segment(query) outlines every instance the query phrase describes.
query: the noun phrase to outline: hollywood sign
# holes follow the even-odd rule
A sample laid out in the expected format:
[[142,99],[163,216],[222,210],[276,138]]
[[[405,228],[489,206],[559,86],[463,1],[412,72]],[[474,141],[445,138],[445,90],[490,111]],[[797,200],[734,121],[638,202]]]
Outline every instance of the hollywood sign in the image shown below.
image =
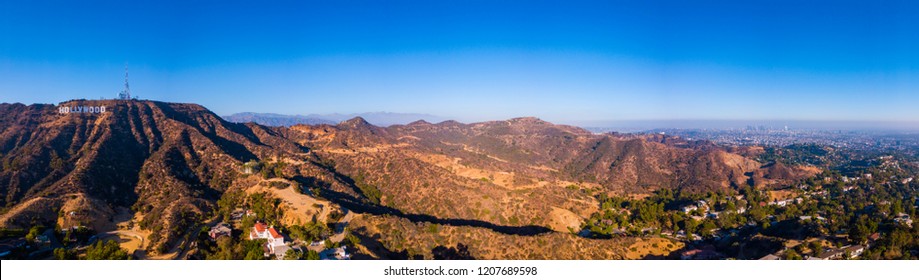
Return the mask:
[[60,114],[79,113],[92,113],[97,114],[106,112],[106,106],[58,106],[58,110]]

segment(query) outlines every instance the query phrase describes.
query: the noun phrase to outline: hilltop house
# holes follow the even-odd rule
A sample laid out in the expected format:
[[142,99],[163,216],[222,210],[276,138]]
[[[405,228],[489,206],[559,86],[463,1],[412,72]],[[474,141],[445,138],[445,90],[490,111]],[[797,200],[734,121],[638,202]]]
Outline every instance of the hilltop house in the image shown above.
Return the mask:
[[908,214],[902,213],[898,213],[894,219],[895,222],[903,224],[910,227],[912,226],[913,221]]
[[284,237],[273,228],[261,222],[257,222],[253,227],[250,232],[249,237],[250,240],[261,239],[267,239],[266,250],[266,255],[275,254],[281,253],[278,251],[286,251],[288,249],[286,243],[285,245]]
[[218,239],[219,237],[226,236],[231,236],[232,230],[227,223],[220,223],[214,227],[209,230],[208,234],[211,239],[214,240]]

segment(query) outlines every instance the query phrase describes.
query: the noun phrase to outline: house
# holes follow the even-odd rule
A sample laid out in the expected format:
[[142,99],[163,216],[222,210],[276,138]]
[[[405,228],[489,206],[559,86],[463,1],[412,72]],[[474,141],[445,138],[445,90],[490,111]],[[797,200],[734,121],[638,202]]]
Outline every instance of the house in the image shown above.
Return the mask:
[[231,221],[237,221],[242,219],[246,211],[240,208],[235,208],[230,214],[229,216]]
[[250,232],[249,237],[250,240],[261,239],[267,240],[266,249],[267,247],[266,255],[276,254],[276,248],[282,247],[286,247],[284,237],[273,228],[262,222],[257,222],[253,227]]
[[913,221],[908,214],[902,213],[898,213],[894,219],[895,222],[911,227],[913,222]]
[[42,245],[46,245],[51,243],[50,238],[49,236],[45,234],[40,234],[42,235],[35,236],[35,242],[40,244]]
[[342,247],[336,249],[335,253],[336,257],[340,260],[349,260],[351,257],[351,255],[347,253],[346,249],[348,248],[346,246],[342,246]]
[[214,240],[218,239],[219,237],[226,236],[231,236],[232,232],[232,230],[227,223],[220,223],[214,227],[209,230],[208,234],[211,239]]
[[760,260],[780,260],[782,259],[778,256],[774,254],[769,254],[759,259]]
[[682,210],[683,212],[688,214],[689,213],[698,209],[698,207],[694,205],[689,205],[682,208]]
[[846,251],[842,249],[829,249],[820,254],[819,254],[815,257],[810,258],[810,259],[821,260],[827,260],[840,259],[845,255]]
[[349,260],[351,257],[351,255],[347,253],[347,246],[342,246],[337,248],[332,248],[324,250],[319,253],[321,260]]
[[844,249],[848,252],[850,258],[856,258],[860,256],[865,251],[865,247],[861,245],[855,245]]
[[880,239],[880,234],[876,232],[868,236],[868,240],[871,242],[875,242]]
[[700,209],[707,209],[709,208],[707,202],[704,200],[700,200],[696,202],[696,206]]
[[780,207],[784,207],[796,201],[795,199],[788,199],[784,200],[780,200],[774,201],[769,203],[769,205],[776,205]]

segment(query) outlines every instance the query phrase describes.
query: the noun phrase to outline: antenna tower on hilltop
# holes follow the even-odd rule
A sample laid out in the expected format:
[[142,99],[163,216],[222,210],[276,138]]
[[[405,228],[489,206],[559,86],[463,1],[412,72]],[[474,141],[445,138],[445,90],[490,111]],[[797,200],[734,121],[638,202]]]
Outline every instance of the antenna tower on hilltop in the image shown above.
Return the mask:
[[126,63],[125,68],[125,74],[124,89],[119,93],[118,98],[122,100],[128,100],[132,99],[129,85],[128,80],[128,67]]

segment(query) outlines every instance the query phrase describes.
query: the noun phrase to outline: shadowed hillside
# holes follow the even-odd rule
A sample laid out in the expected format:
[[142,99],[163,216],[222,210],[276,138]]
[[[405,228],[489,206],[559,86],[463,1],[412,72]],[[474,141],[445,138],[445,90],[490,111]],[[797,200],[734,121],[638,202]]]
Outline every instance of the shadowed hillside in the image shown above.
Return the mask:
[[[0,227],[5,228],[26,228],[32,225],[85,226],[104,232],[127,219],[147,235],[146,249],[154,255],[185,250],[199,229],[223,216],[219,213],[243,204],[217,205],[228,193],[251,193],[274,183],[296,185],[296,189],[285,194],[290,201],[315,201],[356,212],[357,234],[369,244],[361,249],[376,257],[409,256],[411,250],[431,251],[422,255],[428,258],[457,256],[477,258],[623,258],[623,247],[600,249],[607,244],[630,245],[629,240],[591,241],[571,234],[598,210],[599,195],[642,196],[662,188],[684,192],[731,191],[749,184],[764,188],[809,176],[808,170],[781,164],[764,165],[708,143],[654,135],[594,134],[580,128],[553,124],[532,117],[470,124],[447,121],[434,124],[422,121],[379,128],[358,117],[333,125],[297,125],[289,128],[227,122],[200,105],[142,101],[96,101],[74,100],[59,104],[67,107],[106,106],[105,113],[60,113],[54,105],[0,104]],[[522,244],[534,239],[540,244],[575,244],[582,249],[601,250],[587,255],[529,253],[525,250],[500,253],[500,246],[486,241],[497,238]],[[285,214],[284,223],[298,223],[315,216],[306,212]],[[408,239],[387,235],[386,228],[395,226],[418,235]],[[243,165],[254,162],[263,167],[262,173],[243,174]],[[449,229],[450,237],[419,229],[423,227]],[[278,205],[276,211],[311,208],[285,208]]]
[[534,118],[518,118],[509,120],[467,124],[450,121],[434,124],[422,121],[387,127],[376,127],[358,117],[333,126],[292,126],[291,137],[304,145],[312,147],[316,154],[333,164],[337,171],[354,180],[358,190],[380,205],[408,212],[452,219],[473,219],[506,226],[542,226],[566,233],[569,228],[577,228],[582,220],[596,210],[596,194],[643,196],[662,188],[694,193],[714,191],[731,193],[753,181],[760,187],[768,187],[801,179],[813,174],[790,167],[778,173],[773,166],[762,167],[760,163],[705,142],[690,142],[674,137],[634,135],[594,134],[580,128],[553,124]]
[[[268,155],[307,152],[305,148],[290,142],[261,127],[227,123],[200,105],[167,103],[150,101],[68,101],[61,106],[106,106],[107,112],[98,114],[86,113],[59,114],[55,106],[10,104],[0,105],[0,160],[4,164],[0,174],[0,190],[4,212],[2,222],[4,226],[26,226],[33,221],[53,221],[59,217],[58,209],[71,199],[87,197],[100,209],[82,209],[86,213],[112,213],[119,207],[130,208],[142,214],[141,227],[152,231],[151,244],[171,243],[185,228],[208,218],[215,202],[233,182],[242,162],[259,159]],[[69,224],[92,225],[113,217],[75,214]]]

